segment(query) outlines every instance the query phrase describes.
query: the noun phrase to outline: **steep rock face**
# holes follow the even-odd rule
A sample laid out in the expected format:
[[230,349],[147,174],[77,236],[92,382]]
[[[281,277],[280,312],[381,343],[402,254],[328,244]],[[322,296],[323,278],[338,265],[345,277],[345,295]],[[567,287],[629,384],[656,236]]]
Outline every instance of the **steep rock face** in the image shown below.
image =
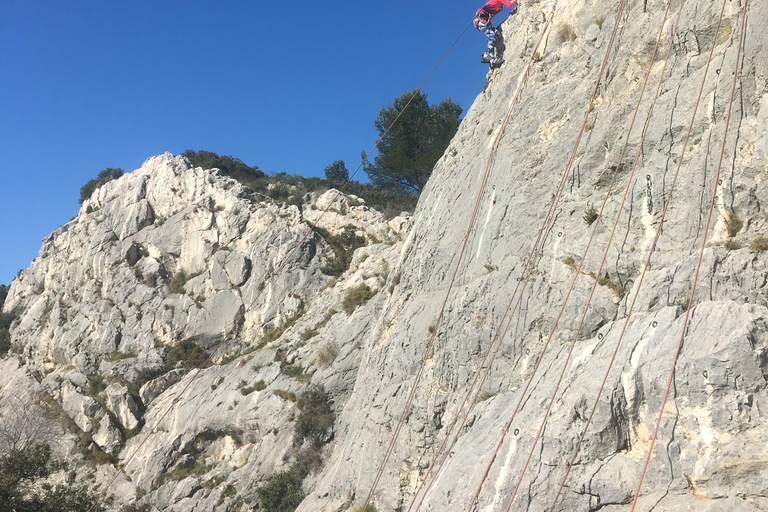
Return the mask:
[[[721,3],[686,3],[633,181],[629,177],[676,16],[666,20],[661,48],[614,186],[591,247],[528,392],[520,398],[557,318],[591,232],[583,218],[591,204],[599,209],[613,175],[663,17],[665,1],[629,2],[595,103],[588,105],[617,11],[615,4],[559,1],[553,25],[506,128],[446,308],[414,398],[373,498],[378,510],[410,510],[411,499],[446,434],[497,330],[506,328],[503,316],[566,165],[588,107],[588,124],[541,256],[482,391],[494,398],[477,403],[420,510],[466,510],[514,409],[521,404],[480,492],[476,510],[504,510],[515,489],[563,367],[626,187],[629,193],[608,258],[545,427],[510,510],[549,510],[588,416],[624,322],[676,168],[715,31]],[[766,57],[766,3],[750,3],[740,77],[714,215],[683,348],[638,505],[644,510],[765,510],[768,479],[766,360],[768,295],[765,252],[751,252],[749,242],[768,234],[765,180],[768,176],[768,71]],[[507,64],[490,74],[487,86],[471,108],[423,194],[397,267],[401,283],[379,313],[353,392],[342,413],[333,453],[300,511],[330,510],[363,502],[373,484],[408,397],[447,292],[493,142],[551,5],[530,1],[504,26]],[[612,370],[557,510],[623,510],[633,500],[679,339],[713,186],[734,70],[743,2],[726,5],[724,23],[668,216]],[[743,224],[729,234],[729,212],[735,212]]]

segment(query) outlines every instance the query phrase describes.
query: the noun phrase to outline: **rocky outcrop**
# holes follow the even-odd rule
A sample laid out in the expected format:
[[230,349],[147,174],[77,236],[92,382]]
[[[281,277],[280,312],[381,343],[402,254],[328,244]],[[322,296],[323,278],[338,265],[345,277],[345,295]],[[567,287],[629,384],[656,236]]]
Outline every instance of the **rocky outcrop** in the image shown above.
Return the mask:
[[[749,245],[768,234],[764,180],[768,175],[768,77],[764,3],[750,3],[740,85],[715,212],[693,303],[688,302],[722,137],[742,4],[729,2],[711,73],[668,216],[641,288],[639,277],[670,188],[719,14],[719,5],[686,3],[634,180],[629,180],[632,156],[617,162],[659,27],[664,26],[667,46],[673,22],[661,20],[665,5],[654,1],[628,5],[596,102],[588,104],[616,13],[614,4],[562,1],[503,136],[455,281],[451,282],[490,151],[550,6],[533,0],[505,25],[507,64],[492,73],[422,194],[416,214],[388,220],[356,198],[331,192],[295,195],[292,206],[255,196],[235,181],[167,154],[149,159],[141,168],[98,189],[76,218],[44,240],[39,258],[13,283],[5,306],[18,314],[11,333],[17,352],[1,362],[2,408],[28,388],[58,412],[62,452],[102,488],[116,476],[111,463],[85,469],[99,449],[115,455],[122,470],[110,488],[116,506],[137,500],[166,511],[256,510],[258,488],[301,456],[293,435],[299,409],[294,401],[310,384],[324,387],[337,418],[304,485],[305,498],[298,511],[333,511],[359,508],[371,487],[425,356],[424,372],[373,498],[377,511],[407,510],[498,330],[509,328],[479,398],[420,510],[466,510],[513,411],[521,404],[479,495],[477,510],[503,510],[513,493],[561,372],[563,379],[511,510],[548,510],[592,407],[636,290],[639,296],[579,454],[556,510],[623,510],[632,502],[659,411],[664,410],[657,441],[639,497],[640,510],[759,510],[767,508],[768,306],[767,253]],[[504,315],[587,112],[589,121],[540,259],[511,324]],[[617,167],[617,180],[589,252],[583,257],[591,231],[583,217],[602,202]],[[630,192],[604,269],[597,273],[624,187]],[[667,403],[661,403],[688,305],[692,310]],[[359,248],[341,258],[334,235],[344,235]],[[639,150],[641,120],[629,137],[627,156]],[[550,333],[555,332],[527,392],[523,393]],[[193,347],[201,348],[212,364],[196,369]],[[591,288],[599,280],[579,335],[575,336]],[[344,260],[337,277],[322,273]],[[650,81],[658,80],[662,67],[654,63]],[[649,99],[641,102],[641,117],[648,113]],[[436,344],[424,353],[432,333]]]

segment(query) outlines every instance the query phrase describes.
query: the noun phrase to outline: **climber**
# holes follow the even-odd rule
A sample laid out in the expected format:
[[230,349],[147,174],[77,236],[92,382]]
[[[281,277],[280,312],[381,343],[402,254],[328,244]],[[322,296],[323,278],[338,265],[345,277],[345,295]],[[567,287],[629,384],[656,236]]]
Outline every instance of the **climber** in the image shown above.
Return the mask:
[[477,29],[487,37],[488,42],[486,51],[481,58],[481,62],[490,64],[491,68],[500,66],[504,61],[500,58],[496,58],[495,51],[496,38],[498,31],[492,24],[492,18],[502,10],[504,5],[511,9],[510,15],[516,14],[518,7],[518,0],[487,0],[485,4],[477,11],[474,20],[474,24]]

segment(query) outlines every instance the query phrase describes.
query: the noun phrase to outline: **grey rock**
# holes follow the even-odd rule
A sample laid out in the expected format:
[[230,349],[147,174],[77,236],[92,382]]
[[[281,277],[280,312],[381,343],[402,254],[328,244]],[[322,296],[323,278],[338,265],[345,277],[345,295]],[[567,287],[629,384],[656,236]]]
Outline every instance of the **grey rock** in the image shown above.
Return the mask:
[[174,369],[144,384],[139,391],[139,395],[145,407],[149,405],[153,400],[171,386],[180,381],[184,373],[184,369]]
[[141,419],[141,412],[139,406],[128,392],[128,388],[118,383],[113,383],[106,388],[105,392],[107,406],[114,415],[119,423],[126,429],[134,429],[139,426]]
[[113,421],[111,415],[105,414],[101,419],[98,430],[93,436],[93,441],[105,452],[111,455],[117,455],[122,447],[122,436],[118,427]]

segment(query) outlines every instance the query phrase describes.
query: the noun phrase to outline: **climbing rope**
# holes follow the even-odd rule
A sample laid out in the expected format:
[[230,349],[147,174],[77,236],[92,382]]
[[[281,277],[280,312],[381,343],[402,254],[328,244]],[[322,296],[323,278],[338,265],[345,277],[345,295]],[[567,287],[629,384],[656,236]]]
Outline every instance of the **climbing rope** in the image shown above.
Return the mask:
[[684,160],[686,150],[702,95],[717,39],[720,29],[727,0],[723,0],[723,4],[711,49],[687,134],[684,141],[676,170],[668,192],[668,196],[661,214],[656,232],[650,247],[644,267],[635,285],[635,291],[623,325],[594,403],[575,448],[564,475],[549,511],[553,512],[575,461],[599,403],[600,398],[607,382],[609,375],[616,358],[634,308],[648,268],[664,223],[676,184],[677,179]]
[[[481,488],[502,445],[513,421],[523,402],[531,385],[555,332],[557,326],[569,299],[576,281],[579,275],[589,249],[591,245],[606,204],[610,197],[611,191],[621,165],[617,165],[607,192],[586,247],[581,262],[575,273],[574,278],[567,292],[563,303],[548,337],[539,356],[533,371],[508,422],[503,430],[502,434],[474,497],[471,505],[473,505],[479,495]],[[618,162],[622,161],[627,148],[629,137],[635,122],[648,80],[652,69],[649,65],[640,95],[625,140]],[[654,51],[654,59],[663,30],[663,24]],[[665,21],[671,0],[667,3],[667,10],[663,16]],[[646,125],[646,131],[650,118],[650,113]]]
[[[475,203],[452,276],[431,335],[426,346],[419,369],[418,369],[408,397],[384,457],[380,465],[372,486],[361,509],[365,510],[371,500],[393,450],[395,443],[414,398],[431,350],[439,330],[440,325],[448,299],[456,278],[482,198],[500,143],[510,119],[513,110],[533,61],[534,54],[533,52],[522,75],[515,95],[493,143],[492,148],[480,186]],[[553,12],[546,23],[539,41],[539,45],[552,18]]]
[[[168,414],[195,381],[202,371],[197,370],[178,395],[172,400],[170,405],[160,416],[150,433],[146,435],[133,452],[125,461],[96,499],[94,503],[86,512],[92,512],[95,508],[104,498],[107,492],[121,473],[125,473],[127,467],[149,439],[151,435],[156,433],[157,429]],[[385,131],[380,137],[355,170],[350,176],[350,181],[362,167],[384,138],[391,130],[422,89],[471,25],[471,21],[464,28],[422,83],[414,92],[407,103]],[[274,277],[280,273],[296,252],[314,232],[311,226],[306,234],[286,256],[260,288],[253,300],[245,309],[243,314],[250,310],[270,283]],[[203,364],[203,368],[212,364],[216,352],[223,342],[220,342],[211,352]],[[315,222],[317,222],[331,209],[332,200]],[[343,193],[337,190],[338,194]]]
[[[418,510],[445,463],[452,448],[457,441],[460,433],[474,406],[474,401],[469,400],[474,391],[476,399],[489,373],[502,342],[505,337],[532,273],[536,261],[544,245],[540,244],[549,228],[563,188],[569,174],[590,114],[594,100],[598,92],[610,52],[614,42],[619,22],[626,2],[622,0],[594,90],[589,102],[581,128],[567,165],[563,173],[556,193],[521,273],[510,300],[498,327],[463,401],[446,433],[445,438],[433,458],[431,464],[413,498],[408,510],[412,509],[422,489],[437,461],[464,407],[469,403],[469,407],[442,461],[416,506]],[[499,335],[509,313],[509,321],[500,339]],[[522,281],[522,289],[518,297],[517,293]],[[481,374],[480,384],[475,386]],[[485,366],[490,354],[490,362]],[[486,371],[482,373],[482,367],[486,367]],[[538,44],[532,53],[535,55]]]
[[[670,37],[670,42],[655,94],[646,121],[637,152],[622,200],[618,208],[617,214],[599,267],[595,276],[601,276],[625,203],[630,191],[637,165],[639,161],[658,97],[677,31],[685,1],[682,0],[674,27]],[[585,320],[599,280],[595,278],[586,303],[578,326],[568,351],[560,374],[534,441],[505,511],[509,511],[519,489],[526,471],[545,426],[560,387]],[[647,81],[660,44],[671,1],[669,0],[659,33],[646,76]],[[588,244],[576,275],[578,277],[588,249]],[[593,231],[593,235],[602,216],[602,208]],[[645,83],[638,102],[639,107],[645,88]],[[602,207],[604,207],[608,199],[607,195]]]
[[716,174],[714,178],[714,185],[697,264],[692,285],[688,306],[683,321],[682,329],[679,341],[675,351],[664,395],[661,402],[660,409],[646,459],[643,467],[630,511],[633,512],[638,501],[642,485],[655,444],[666,404],[674,377],[676,365],[681,351],[694,299],[710,225],[716,199],[729,127],[736,87],[739,75],[739,66],[744,39],[744,31],[748,0],[744,0],[741,26],[732,87],[725,123],[723,138]]

